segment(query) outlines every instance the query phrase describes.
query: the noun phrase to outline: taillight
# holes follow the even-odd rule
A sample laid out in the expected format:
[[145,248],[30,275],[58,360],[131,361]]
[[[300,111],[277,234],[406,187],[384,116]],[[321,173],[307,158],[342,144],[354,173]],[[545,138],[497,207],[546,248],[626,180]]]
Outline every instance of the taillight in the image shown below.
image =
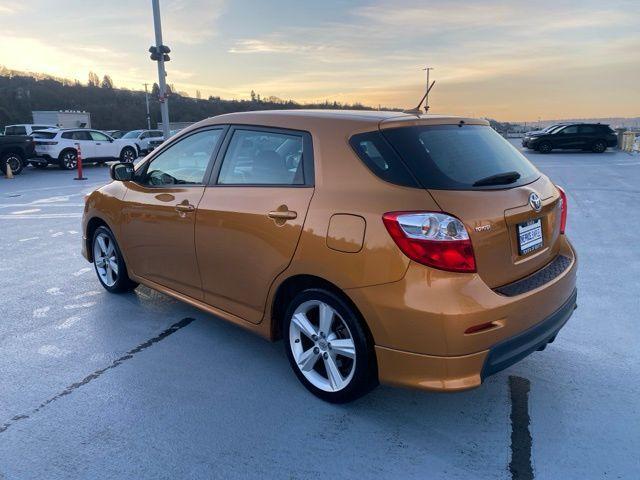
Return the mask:
[[393,239],[403,253],[416,262],[438,269],[457,272],[476,272],[475,258],[470,238],[466,229],[460,220],[448,214],[435,212],[390,212],[383,215],[384,224]]
[[567,211],[568,207],[567,198],[566,194],[563,188],[556,186],[560,193],[561,213],[560,233],[563,234],[565,233],[567,218]]

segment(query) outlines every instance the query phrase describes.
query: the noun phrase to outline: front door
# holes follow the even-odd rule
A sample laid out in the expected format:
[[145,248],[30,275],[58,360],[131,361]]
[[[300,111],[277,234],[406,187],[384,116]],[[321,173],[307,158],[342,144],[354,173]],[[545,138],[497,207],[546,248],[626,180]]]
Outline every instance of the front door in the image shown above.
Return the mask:
[[205,302],[254,323],[259,323],[263,317],[266,300],[270,287],[277,275],[287,268],[294,254],[302,229],[313,190],[313,157],[310,134],[301,132],[247,127],[233,127],[223,147],[226,152],[214,171],[212,185],[207,187],[198,208],[196,219],[196,250],[202,278]]
[[578,130],[578,125],[572,125],[564,128],[558,132],[554,136],[554,148],[569,149],[577,148],[580,146]]
[[210,170],[216,149],[222,138],[224,130],[220,127],[198,131],[180,139],[160,151],[136,171],[136,180],[128,183],[122,215],[121,239],[129,267],[134,274],[196,299],[202,299],[202,287],[195,254],[194,237],[195,213],[204,192],[204,184]]
[[117,152],[117,146],[108,136],[101,132],[92,130],[89,133],[93,141],[94,155],[98,158],[115,158],[119,156],[119,152]]

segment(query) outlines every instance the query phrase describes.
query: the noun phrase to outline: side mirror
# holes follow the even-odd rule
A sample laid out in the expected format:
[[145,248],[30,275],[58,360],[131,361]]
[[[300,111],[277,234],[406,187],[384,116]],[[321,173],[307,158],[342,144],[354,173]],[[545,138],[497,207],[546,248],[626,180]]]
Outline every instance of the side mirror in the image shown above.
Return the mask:
[[120,181],[129,181],[133,180],[135,171],[132,163],[116,163],[110,166],[110,175],[113,180]]

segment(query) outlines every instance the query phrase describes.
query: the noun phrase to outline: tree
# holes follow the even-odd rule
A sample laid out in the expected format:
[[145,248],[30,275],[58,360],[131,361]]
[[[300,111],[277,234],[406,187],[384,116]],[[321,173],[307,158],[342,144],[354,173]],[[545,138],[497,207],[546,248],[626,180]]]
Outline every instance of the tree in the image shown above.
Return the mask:
[[251,90],[250,97],[252,102],[255,102],[256,100],[256,94],[254,90]]
[[90,71],[88,77],[88,86],[93,87],[99,87],[100,85],[100,81],[98,75],[94,72]]
[[196,90],[196,99],[201,100],[202,96],[200,90]]
[[109,89],[113,89],[113,86],[114,88],[113,82],[110,76],[105,74],[102,81],[101,88]]

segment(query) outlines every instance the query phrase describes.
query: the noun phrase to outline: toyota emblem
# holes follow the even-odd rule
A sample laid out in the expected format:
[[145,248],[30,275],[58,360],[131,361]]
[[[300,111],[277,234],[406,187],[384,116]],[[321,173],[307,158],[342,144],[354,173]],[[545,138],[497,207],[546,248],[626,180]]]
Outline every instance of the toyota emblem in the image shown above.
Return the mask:
[[542,202],[538,194],[534,192],[530,194],[529,199],[529,203],[533,210],[537,212],[541,211],[542,207]]

